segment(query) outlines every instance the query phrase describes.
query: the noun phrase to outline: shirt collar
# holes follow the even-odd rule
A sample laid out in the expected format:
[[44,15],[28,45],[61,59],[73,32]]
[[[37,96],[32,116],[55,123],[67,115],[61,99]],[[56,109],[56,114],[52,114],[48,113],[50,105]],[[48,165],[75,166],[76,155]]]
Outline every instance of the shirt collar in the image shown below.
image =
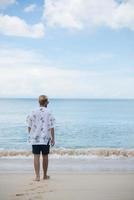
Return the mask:
[[42,106],[39,107],[40,110],[43,110],[48,109],[46,107]]

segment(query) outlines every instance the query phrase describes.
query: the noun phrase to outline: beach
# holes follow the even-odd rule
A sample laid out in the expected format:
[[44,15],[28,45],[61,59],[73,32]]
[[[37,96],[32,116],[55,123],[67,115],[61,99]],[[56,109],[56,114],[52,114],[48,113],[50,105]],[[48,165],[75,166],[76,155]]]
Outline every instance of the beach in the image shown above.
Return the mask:
[[[37,199],[54,200],[72,200],[76,199],[81,200],[82,198],[86,199],[99,200],[101,199],[106,200],[133,200],[134,194],[134,186],[133,182],[134,178],[134,170],[129,170],[125,167],[125,163],[128,163],[128,159],[121,162],[122,167],[118,165],[118,160],[114,160],[111,166],[111,159],[104,162],[104,160],[101,161],[102,164],[96,162],[99,159],[90,159],[89,161],[81,159],[69,159],[65,158],[55,159],[50,158],[49,168],[48,173],[50,176],[50,180],[43,180],[41,175],[40,183],[33,181],[34,177],[32,158],[0,158],[0,199],[5,200],[32,200]],[[84,168],[84,164],[88,162],[88,166],[91,162],[92,168]],[[99,164],[98,168],[94,167]],[[104,168],[100,168],[103,164]],[[66,166],[68,162],[68,166],[64,167]],[[113,169],[113,165],[115,166]]]
[[134,186],[133,182],[134,178],[134,173],[122,172],[123,173],[94,172],[86,173],[82,172],[76,173],[68,172],[60,173],[52,172],[50,180],[42,180],[38,182],[33,181],[33,175],[29,173],[25,173],[17,174],[13,173],[5,174],[0,174],[0,196],[2,200],[32,200],[36,199],[40,200],[44,199],[47,200],[75,200],[73,199],[81,200],[82,198],[86,199],[99,200],[101,199],[106,200],[133,200],[134,194]]
[[49,156],[49,162],[48,175],[50,175],[50,180],[42,180],[42,174],[40,182],[33,182],[34,176],[33,157],[30,146],[27,141],[28,137],[27,131],[27,127],[25,123],[26,117],[36,106],[36,99],[0,99],[0,106],[1,111],[0,120],[0,200],[72,200],[79,200],[83,199],[88,200],[134,200],[134,147],[133,143],[134,139],[134,100],[83,100],[75,99],[71,100],[65,99],[51,99],[50,109],[54,110],[54,115],[56,119],[55,136],[55,146],[51,148]]

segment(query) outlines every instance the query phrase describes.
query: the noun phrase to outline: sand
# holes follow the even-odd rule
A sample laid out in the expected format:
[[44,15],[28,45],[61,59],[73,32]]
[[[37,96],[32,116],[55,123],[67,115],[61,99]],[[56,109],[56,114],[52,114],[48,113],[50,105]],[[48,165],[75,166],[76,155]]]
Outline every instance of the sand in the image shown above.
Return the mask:
[[132,172],[75,172],[71,172],[48,172],[51,176],[50,180],[42,180],[39,182],[32,181],[34,177],[32,173],[12,173],[0,173],[0,199],[3,200],[44,200],[83,200],[81,199],[87,200],[91,199],[92,200],[134,200],[134,173]]
[[0,200],[134,200],[134,161],[132,158],[128,159],[96,159],[65,159],[61,158],[57,159],[52,159],[50,158],[48,174],[51,176],[50,180],[42,180],[38,182],[33,181],[34,177],[33,164],[33,158],[10,158],[0,158]]

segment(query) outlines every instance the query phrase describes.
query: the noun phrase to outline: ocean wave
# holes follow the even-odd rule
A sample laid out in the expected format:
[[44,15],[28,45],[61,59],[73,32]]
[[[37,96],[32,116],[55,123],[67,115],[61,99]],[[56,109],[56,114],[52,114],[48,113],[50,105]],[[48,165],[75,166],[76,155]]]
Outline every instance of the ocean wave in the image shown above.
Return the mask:
[[[95,157],[134,157],[134,149],[121,149],[113,148],[115,149],[109,148],[97,148],[79,149],[75,149],[57,148],[52,148],[50,153],[52,157],[58,158],[59,157],[82,157],[80,158],[88,157],[86,158]],[[0,157],[27,157],[32,156],[32,152],[30,151],[18,150],[0,150]]]

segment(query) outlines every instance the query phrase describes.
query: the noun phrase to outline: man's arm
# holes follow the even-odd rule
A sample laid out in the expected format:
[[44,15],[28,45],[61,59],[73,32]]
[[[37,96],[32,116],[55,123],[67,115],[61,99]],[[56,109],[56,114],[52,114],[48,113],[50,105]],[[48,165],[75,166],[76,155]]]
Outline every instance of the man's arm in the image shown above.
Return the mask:
[[32,132],[31,131],[32,123],[32,114],[30,115],[28,115],[26,119],[27,129],[28,127],[28,133]]
[[31,129],[32,128],[28,127],[28,133],[30,133]]
[[51,128],[51,144],[53,147],[55,143],[55,139],[54,128]]

